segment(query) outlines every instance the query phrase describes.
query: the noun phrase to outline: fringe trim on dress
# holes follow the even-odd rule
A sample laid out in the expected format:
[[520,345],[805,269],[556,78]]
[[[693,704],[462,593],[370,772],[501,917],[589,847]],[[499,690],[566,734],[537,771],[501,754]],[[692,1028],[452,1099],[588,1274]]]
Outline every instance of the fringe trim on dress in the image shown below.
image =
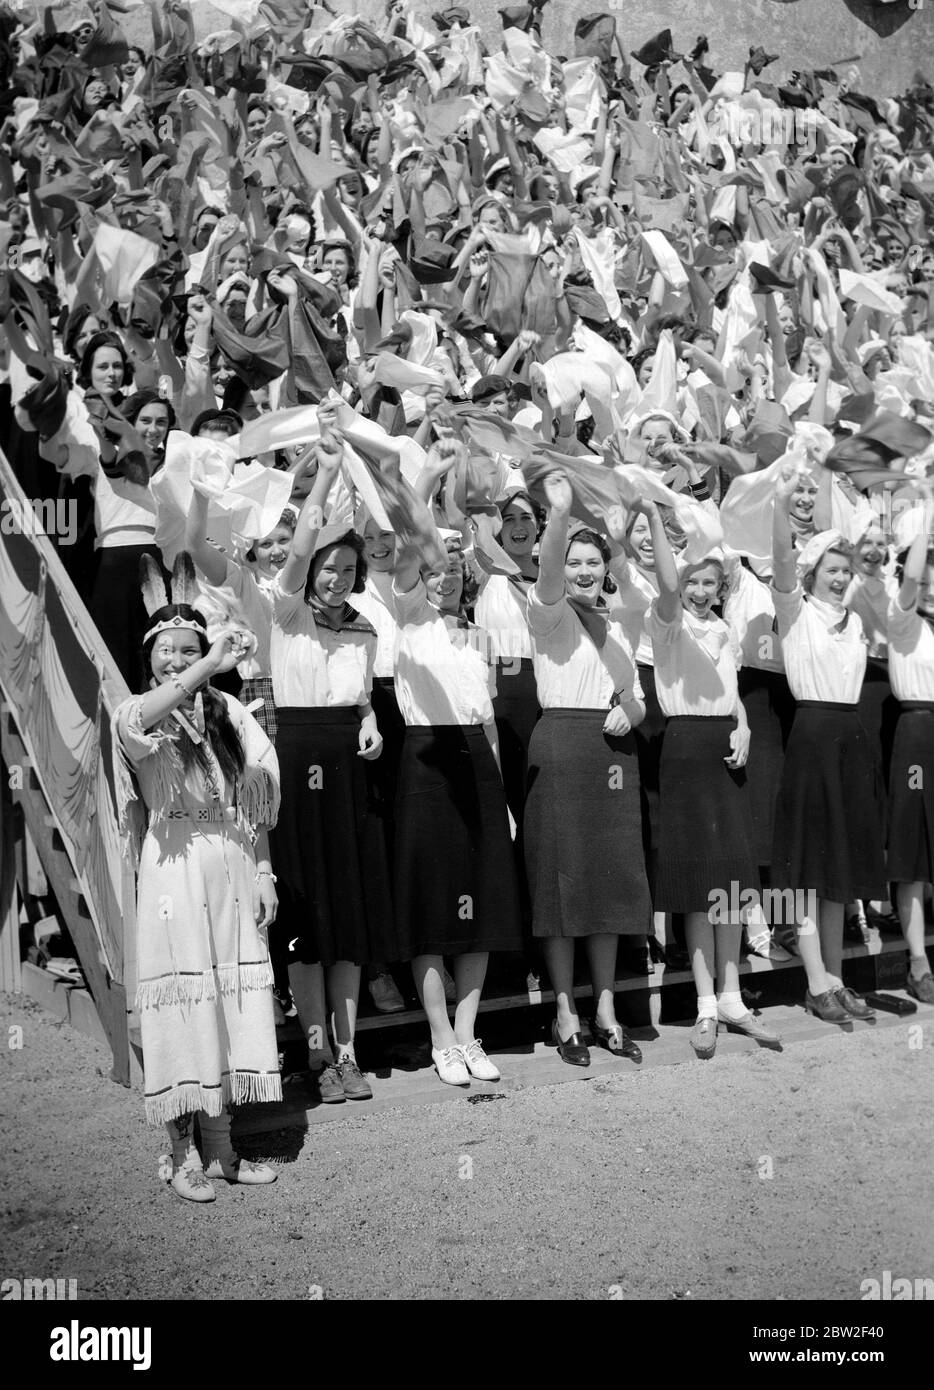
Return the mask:
[[137,1011],[173,1006],[215,1001],[219,996],[229,997],[238,993],[269,988],[273,983],[273,970],[268,960],[215,967],[211,972],[173,973],[139,982],[136,994],[136,1007]]
[[277,1072],[234,1071],[223,1075],[220,1085],[205,1087],[196,1082],[187,1082],[170,1088],[156,1096],[146,1097],[145,1104],[147,1122],[154,1125],[163,1124],[187,1114],[203,1111],[209,1116],[217,1117],[223,1114],[226,1106],[256,1103],[270,1103],[282,1100],[281,1075]]
[[257,827],[273,828],[277,822],[280,804],[280,791],[278,783],[262,768],[248,767],[239,783],[237,794],[237,801],[254,837]]

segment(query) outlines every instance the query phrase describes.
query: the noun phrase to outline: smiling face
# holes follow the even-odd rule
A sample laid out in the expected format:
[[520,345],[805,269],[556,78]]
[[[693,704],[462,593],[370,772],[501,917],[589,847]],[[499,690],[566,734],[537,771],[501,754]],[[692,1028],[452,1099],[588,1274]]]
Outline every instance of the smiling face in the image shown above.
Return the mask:
[[880,526],[872,525],[866,532],[859,542],[854,555],[855,566],[860,573],[870,577],[877,577],[882,566],[887,558],[887,548],[884,534]]
[[721,568],[716,563],[708,563],[687,571],[681,580],[681,595],[682,603],[686,611],[699,619],[708,619],[711,615],[711,609],[719,599],[723,576]]
[[124,379],[124,365],[121,353],[115,347],[103,346],[95,351],[89,372],[92,389],[105,396],[110,396],[122,387]]
[[255,141],[260,139],[265,129],[267,119],[266,112],[260,108],[255,108],[248,113],[247,122],[247,128],[249,139]]
[[393,532],[381,530],[375,520],[370,518],[367,522],[363,535],[365,556],[368,566],[372,570],[383,573],[389,572],[393,566],[395,555],[395,536]]
[[817,484],[807,475],[802,475],[799,479],[796,487],[792,495],[789,509],[790,515],[803,524],[812,525],[817,493]]
[[918,611],[926,617],[934,618],[934,564],[929,553],[928,562],[925,568],[923,579],[919,590],[918,603]]
[[158,683],[165,683],[171,679],[173,675],[180,675],[202,657],[202,644],[196,629],[175,628],[165,630],[156,636],[151,652],[150,663],[152,674]]
[[639,438],[646,445],[650,458],[657,458],[659,449],[664,445],[674,443],[674,431],[670,422],[663,419],[651,419],[644,422],[639,431]]
[[654,355],[649,355],[640,365],[637,376],[638,382],[640,386],[646,386],[650,380],[655,360]]
[[246,274],[249,263],[249,253],[244,243],[238,243],[228,251],[219,264],[219,278],[222,282],[231,275],[238,273]]
[[853,574],[852,564],[849,557],[834,551],[828,551],[822,558],[813,574],[811,592],[814,598],[826,603],[841,606]]
[[345,249],[341,247],[330,247],[324,253],[322,259],[322,269],[328,272],[332,283],[337,288],[341,288],[347,283],[350,273],[350,259]]
[[578,599],[591,606],[595,606],[601,593],[607,568],[600,550],[589,541],[573,541],[569,547],[565,561],[565,578],[567,597]]
[[362,182],[358,174],[354,172],[338,180],[338,188],[342,202],[349,207],[357,209],[363,194],[363,187]]
[[357,571],[357,554],[351,546],[336,544],[325,549],[315,557],[313,573],[313,591],[316,599],[331,607],[340,607],[348,600],[353,588]]
[[264,577],[273,578],[286,562],[292,542],[293,530],[286,525],[279,525],[266,536],[254,542],[252,548],[257,572]]
[[460,549],[455,540],[447,540],[448,562],[444,568],[436,568],[422,571],[429,601],[442,613],[458,613],[463,592],[464,580],[463,560]]
[[155,454],[161,449],[169,429],[169,417],[168,408],[165,402],[157,401],[143,406],[136,418],[135,427],[151,455]]
[[650,570],[654,568],[654,550],[649,522],[647,517],[640,513],[636,518],[629,533],[629,543],[634,555],[637,564],[642,568]]
[[537,522],[532,508],[525,498],[517,497],[510,501],[502,513],[501,543],[507,553],[516,558],[522,558],[531,554],[537,538]]

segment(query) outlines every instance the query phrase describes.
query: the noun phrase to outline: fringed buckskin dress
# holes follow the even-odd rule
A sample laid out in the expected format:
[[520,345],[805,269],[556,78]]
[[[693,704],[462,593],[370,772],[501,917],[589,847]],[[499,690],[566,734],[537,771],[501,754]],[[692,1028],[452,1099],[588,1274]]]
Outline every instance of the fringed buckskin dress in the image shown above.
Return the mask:
[[279,773],[276,755],[264,731],[234,697],[222,694],[245,753],[245,771],[232,787],[206,742],[206,764],[183,769],[180,740],[190,737],[172,715],[146,731],[141,726],[141,696],[124,701],[113,715],[114,762],[120,824],[138,867],[136,1006],[141,1022],[147,1120],[156,1125],[199,1110],[219,1116],[225,1105],[280,1100],[281,1092],[271,988],[273,979],[265,931],[257,928],[253,908],[256,831],[275,824],[279,803]]

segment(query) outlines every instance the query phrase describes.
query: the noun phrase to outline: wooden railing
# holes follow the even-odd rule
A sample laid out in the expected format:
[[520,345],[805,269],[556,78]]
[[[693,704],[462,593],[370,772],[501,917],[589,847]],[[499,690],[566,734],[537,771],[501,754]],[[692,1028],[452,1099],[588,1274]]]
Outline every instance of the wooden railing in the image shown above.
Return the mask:
[[[77,951],[78,959],[112,1051],[114,1080],[130,1084],[128,993],[132,1000],[135,965],[135,878],[120,844],[111,760],[110,716],[129,691],[43,527],[54,524],[51,504],[34,504],[24,493],[5,456],[0,451],[0,687],[3,697],[0,736],[7,796],[18,805]],[[10,827],[4,825],[0,841],[5,902],[15,871]],[[18,943],[8,940],[16,924],[5,912],[3,959],[12,956]]]

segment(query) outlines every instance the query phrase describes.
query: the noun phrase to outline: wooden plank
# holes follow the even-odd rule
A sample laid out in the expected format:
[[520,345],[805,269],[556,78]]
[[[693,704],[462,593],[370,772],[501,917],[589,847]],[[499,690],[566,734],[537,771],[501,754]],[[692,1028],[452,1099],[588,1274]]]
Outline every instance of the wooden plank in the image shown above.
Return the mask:
[[0,767],[2,779],[0,787],[0,989],[17,994],[22,988],[22,982],[19,931],[19,911],[20,901],[16,875],[17,814],[9,787],[6,765]]
[[[54,833],[45,823],[49,810],[45,796],[24,788],[11,794],[22,808],[25,821],[74,943],[80,964],[112,1050],[114,1062],[113,1078],[122,1084],[129,1085],[130,1075],[129,1046],[127,1035],[126,998],[123,989],[112,985],[101,957],[97,933],[90,919],[79,911],[75,895],[76,882],[70,860],[63,848],[55,846]],[[24,750],[17,732],[8,728],[3,739],[3,757],[7,764],[21,762]]]

